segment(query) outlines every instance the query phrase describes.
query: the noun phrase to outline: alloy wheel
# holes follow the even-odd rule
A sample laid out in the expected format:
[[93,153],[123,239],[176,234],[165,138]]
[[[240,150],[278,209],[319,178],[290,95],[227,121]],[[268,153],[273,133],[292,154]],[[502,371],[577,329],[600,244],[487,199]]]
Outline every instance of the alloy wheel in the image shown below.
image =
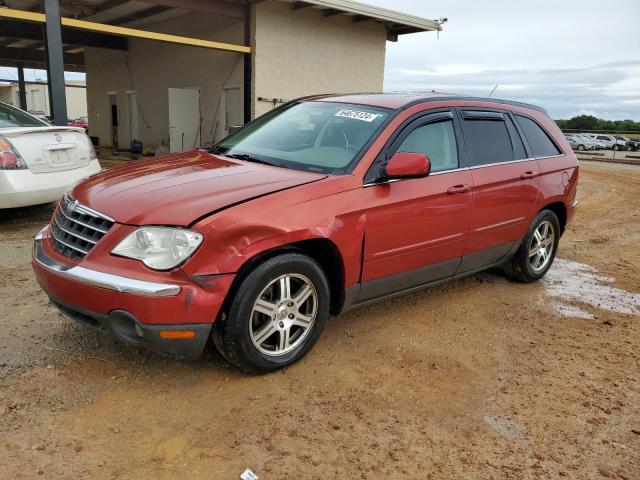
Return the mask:
[[299,346],[311,331],[317,315],[318,305],[318,295],[312,282],[305,275],[295,274],[284,274],[270,282],[262,291],[255,301],[252,310],[249,328],[251,341],[258,351],[267,356],[279,356],[287,353]]
[[546,220],[539,224],[535,231],[530,243],[528,252],[531,269],[536,273],[543,271],[551,261],[555,244],[555,230],[553,225],[550,221]]

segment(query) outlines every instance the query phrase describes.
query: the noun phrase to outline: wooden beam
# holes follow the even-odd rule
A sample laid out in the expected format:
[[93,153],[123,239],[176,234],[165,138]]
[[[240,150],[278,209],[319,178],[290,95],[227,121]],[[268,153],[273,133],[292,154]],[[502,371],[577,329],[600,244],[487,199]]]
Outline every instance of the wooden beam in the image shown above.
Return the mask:
[[96,5],[91,15],[93,15],[116,8],[129,2],[131,0],[108,0]]
[[344,14],[345,12],[335,9],[325,9],[327,10],[323,10],[323,15],[324,17],[328,17],[337,15]]
[[[63,27],[62,32],[62,39],[64,44],[103,48],[119,50],[127,50],[127,40],[123,37],[100,34]],[[41,24],[24,21],[6,20],[1,18],[4,9],[0,9],[0,31],[2,35],[16,39],[21,39],[43,41],[43,33]]]
[[[241,53],[251,53],[251,47],[199,39],[155,32],[116,26],[93,22],[62,17],[61,24],[66,27],[87,31],[116,36],[137,38],[189,46]],[[21,20],[39,23],[44,23],[46,19],[44,14],[36,13],[5,8],[0,10],[0,17],[3,17],[16,20]],[[76,43],[74,42],[64,40],[64,43]]]
[[223,0],[143,0],[147,3],[155,5],[161,5],[173,8],[185,10],[198,13],[204,13],[241,19],[246,18],[247,14],[244,4]]
[[[0,60],[4,60],[32,62],[39,62],[43,64],[45,63],[46,59],[44,50],[10,47],[0,47]],[[84,54],[70,54],[65,52],[63,55],[65,65],[70,65],[83,66],[85,63],[84,58]]]
[[307,2],[298,1],[296,2],[294,2],[291,8],[292,11],[294,11],[302,9],[311,7],[311,4],[305,3]]
[[133,13],[128,15],[122,16],[110,21],[109,23],[115,25],[124,25],[132,22],[137,21],[172,10],[172,8],[170,7],[160,5],[156,5]]

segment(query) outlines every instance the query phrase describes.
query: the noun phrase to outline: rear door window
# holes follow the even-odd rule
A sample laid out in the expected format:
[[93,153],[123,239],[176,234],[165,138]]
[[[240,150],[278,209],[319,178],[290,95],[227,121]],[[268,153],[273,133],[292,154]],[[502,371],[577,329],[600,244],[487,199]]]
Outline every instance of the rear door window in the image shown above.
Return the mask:
[[430,161],[432,172],[446,171],[456,169],[459,165],[457,148],[454,129],[452,120],[447,120],[434,123],[430,123],[416,128],[404,139],[398,148],[397,152],[421,153],[427,155]]
[[45,123],[25,112],[14,107],[4,104],[0,104],[0,128],[11,127],[39,127],[46,126]]
[[463,112],[463,128],[468,160],[470,167],[492,164],[509,162],[516,159],[512,142],[507,125],[502,114],[488,115],[483,118],[479,115],[486,112]]
[[531,150],[531,155],[535,158],[552,156],[562,154],[545,131],[534,121],[526,117],[516,115],[517,121],[522,130]]

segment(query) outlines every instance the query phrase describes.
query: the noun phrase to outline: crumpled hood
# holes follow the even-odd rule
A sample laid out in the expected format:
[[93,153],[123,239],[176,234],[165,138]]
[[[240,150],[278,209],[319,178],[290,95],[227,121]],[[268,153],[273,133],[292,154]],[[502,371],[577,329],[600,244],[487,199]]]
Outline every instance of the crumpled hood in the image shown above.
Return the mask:
[[124,224],[139,225],[170,225],[187,226],[208,214],[245,201],[289,188],[323,179],[324,175],[223,158],[198,150],[132,163],[101,172],[88,178],[73,189],[72,196],[81,203]]

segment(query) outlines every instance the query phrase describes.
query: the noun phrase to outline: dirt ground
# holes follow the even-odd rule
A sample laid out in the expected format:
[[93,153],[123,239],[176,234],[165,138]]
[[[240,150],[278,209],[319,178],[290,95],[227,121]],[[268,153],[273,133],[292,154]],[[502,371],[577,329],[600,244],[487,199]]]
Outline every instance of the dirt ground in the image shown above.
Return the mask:
[[49,206],[0,213],[0,312],[0,479],[236,479],[248,466],[262,479],[518,479],[523,478],[640,479],[640,167],[583,163],[582,170],[579,214],[561,242],[559,258],[547,279],[531,286],[509,283],[497,272],[484,273],[331,319],[318,345],[303,361],[279,373],[256,377],[239,374],[212,351],[195,363],[179,363],[146,351],[123,346],[63,317],[51,306],[35,282],[29,262],[31,238],[49,218]]

